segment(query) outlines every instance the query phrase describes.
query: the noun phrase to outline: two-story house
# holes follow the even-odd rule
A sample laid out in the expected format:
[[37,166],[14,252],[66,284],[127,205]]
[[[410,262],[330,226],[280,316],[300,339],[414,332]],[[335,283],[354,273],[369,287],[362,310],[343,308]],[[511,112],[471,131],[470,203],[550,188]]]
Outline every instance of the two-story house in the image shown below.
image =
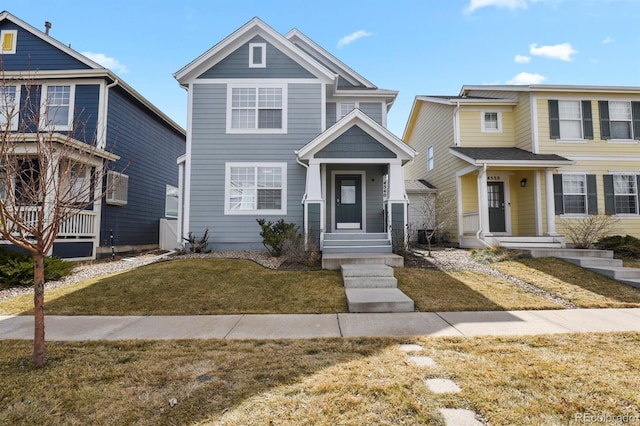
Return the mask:
[[[82,173],[90,173],[91,168],[100,169],[106,161],[109,165],[102,188],[96,188],[97,202],[62,224],[51,254],[64,258],[85,259],[111,253],[112,249],[118,252],[158,248],[160,218],[177,217],[178,157],[185,153],[186,131],[112,72],[50,36],[48,27],[44,33],[5,11],[0,13],[0,69],[2,73],[0,123],[17,140],[23,141],[26,159],[35,152],[31,145],[37,134],[46,133],[61,154],[66,156],[64,147],[74,146],[87,164]],[[0,190],[2,198],[19,196],[8,192],[5,184]],[[56,176],[61,170],[37,170],[44,175]],[[3,183],[13,178],[0,168]],[[106,198],[100,197],[107,188]]]
[[407,166],[406,173],[409,179],[425,178],[441,192],[457,198],[456,224],[449,229],[450,238],[464,247],[482,247],[488,245],[519,246],[565,246],[564,229],[569,221],[595,214],[615,215],[619,220],[617,232],[640,237],[640,218],[638,202],[640,167],[640,152],[637,147],[640,136],[640,87],[565,86],[554,85],[502,86],[463,86],[458,96],[416,96],[403,138],[422,154]]
[[[392,240],[403,240],[407,221],[407,199],[404,186],[403,165],[414,157],[415,151],[385,128],[387,114],[398,92],[378,88],[296,29],[283,36],[257,18],[255,18],[174,74],[179,83],[188,90],[187,151],[181,162],[184,172],[184,196],[181,234],[192,232],[199,236],[209,227],[211,247],[215,249],[257,249],[263,247],[257,217],[275,221],[281,218],[299,225],[307,237],[319,241],[324,254],[334,251],[391,251]],[[343,244],[351,247],[333,247]]]

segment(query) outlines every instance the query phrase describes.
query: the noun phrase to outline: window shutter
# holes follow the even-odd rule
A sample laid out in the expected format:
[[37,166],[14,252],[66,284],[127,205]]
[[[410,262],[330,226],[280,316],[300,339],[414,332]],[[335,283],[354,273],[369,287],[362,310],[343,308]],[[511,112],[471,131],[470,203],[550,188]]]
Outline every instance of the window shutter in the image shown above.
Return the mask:
[[634,101],[635,102],[631,102],[632,110],[633,132],[633,136],[635,140],[640,140],[640,102]]
[[604,190],[605,202],[605,214],[610,215],[615,214],[614,193],[613,175],[603,175]]
[[596,175],[590,175],[586,175],[587,181],[586,179],[587,187],[587,195],[588,215],[598,215],[597,196],[597,190]]
[[584,139],[592,140],[594,138],[593,127],[592,112],[592,108],[591,101],[585,100],[581,102],[582,106],[583,126],[583,131]]
[[549,114],[550,136],[551,139],[560,139],[560,128],[559,115],[558,100],[549,100],[548,103]]
[[560,215],[564,213],[563,202],[562,176],[561,174],[554,174],[553,176],[554,194],[555,214]]
[[609,114],[608,101],[598,101],[599,106],[600,122],[600,127],[601,139],[605,140],[611,138],[610,126],[609,119]]

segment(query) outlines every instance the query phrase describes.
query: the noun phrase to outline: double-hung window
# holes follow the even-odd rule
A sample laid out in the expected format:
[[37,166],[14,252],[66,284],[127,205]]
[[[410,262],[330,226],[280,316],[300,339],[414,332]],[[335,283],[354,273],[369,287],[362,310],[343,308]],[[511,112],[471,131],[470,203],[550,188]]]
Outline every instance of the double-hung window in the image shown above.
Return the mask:
[[620,172],[615,174],[603,175],[605,202],[605,213],[611,215],[639,215],[638,196],[638,191],[640,180],[640,174]]
[[165,208],[165,217],[173,218],[177,218],[178,216],[179,203],[178,200],[179,189],[177,187],[170,185],[166,185]]
[[43,103],[42,108],[44,113],[42,114],[43,120],[41,125],[44,129],[59,130],[71,130],[72,126],[73,108],[74,98],[75,94],[74,87],[70,85],[51,85],[43,87]]
[[592,215],[598,214],[596,176],[592,174],[578,173],[563,173],[554,175],[554,191],[555,213],[559,215],[571,215],[575,216]]
[[286,178],[287,168],[286,163],[226,163],[225,214],[235,215],[250,214],[286,214]]
[[260,86],[230,85],[228,93],[227,106],[227,133],[286,133],[287,123],[287,92],[286,85],[265,84]]
[[482,112],[482,123],[481,132],[492,132],[497,133],[502,132],[502,121],[501,112],[491,111],[489,112]]
[[18,104],[19,102],[19,86],[8,85],[0,87],[0,126],[2,129],[6,129],[5,125],[9,124],[9,130],[17,130],[18,126],[19,108]]
[[620,101],[599,101],[601,136],[602,139],[608,139],[625,141],[630,140],[640,140],[640,102]]
[[593,125],[591,101],[587,100],[582,101],[578,100],[549,100],[548,103],[550,134],[551,139],[571,141],[580,141],[588,139],[593,139]]
[[358,107],[358,103],[354,102],[344,102],[339,104],[339,115],[338,119],[342,118],[348,114],[353,110]]

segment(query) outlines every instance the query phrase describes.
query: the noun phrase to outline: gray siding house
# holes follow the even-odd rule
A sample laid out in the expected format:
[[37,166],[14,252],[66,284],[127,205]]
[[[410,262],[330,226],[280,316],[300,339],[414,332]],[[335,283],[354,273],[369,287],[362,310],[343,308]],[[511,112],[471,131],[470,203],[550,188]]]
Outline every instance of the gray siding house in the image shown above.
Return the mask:
[[273,221],[280,219],[298,224],[308,238],[319,242],[324,254],[332,249],[332,235],[356,242],[344,250],[358,250],[358,241],[373,237],[381,242],[373,250],[391,251],[392,243],[405,239],[407,216],[407,203],[402,166],[416,155],[414,150],[386,129],[387,113],[398,93],[378,88],[297,30],[281,35],[258,18],[254,18],[173,75],[188,92],[187,153],[179,159],[181,173],[179,235],[185,236],[189,231],[198,236],[209,230],[211,249],[238,250],[263,248],[257,217]]

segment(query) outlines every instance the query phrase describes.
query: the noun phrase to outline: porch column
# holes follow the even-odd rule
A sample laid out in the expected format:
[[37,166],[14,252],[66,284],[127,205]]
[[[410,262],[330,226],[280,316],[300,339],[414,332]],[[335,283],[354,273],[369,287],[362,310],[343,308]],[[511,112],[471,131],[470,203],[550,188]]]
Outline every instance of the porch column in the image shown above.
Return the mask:
[[404,171],[400,160],[394,160],[389,163],[389,169],[387,186],[387,220],[390,227],[390,236],[394,250],[402,249],[406,243],[407,239],[407,201],[404,182]]
[[557,235],[555,225],[555,210],[554,189],[553,176],[552,169],[545,169],[545,187],[546,209],[547,230],[547,234],[551,236]]
[[479,221],[480,227],[479,232],[479,236],[490,234],[490,230],[488,210],[488,196],[487,181],[486,164],[484,168],[479,168],[477,181],[478,187],[478,191]]
[[307,169],[306,193],[306,197],[304,201],[304,213],[305,217],[304,224],[305,242],[312,245],[307,247],[314,249],[320,248],[321,242],[321,234],[324,230],[325,204],[322,195],[322,191],[320,163],[311,160]]

